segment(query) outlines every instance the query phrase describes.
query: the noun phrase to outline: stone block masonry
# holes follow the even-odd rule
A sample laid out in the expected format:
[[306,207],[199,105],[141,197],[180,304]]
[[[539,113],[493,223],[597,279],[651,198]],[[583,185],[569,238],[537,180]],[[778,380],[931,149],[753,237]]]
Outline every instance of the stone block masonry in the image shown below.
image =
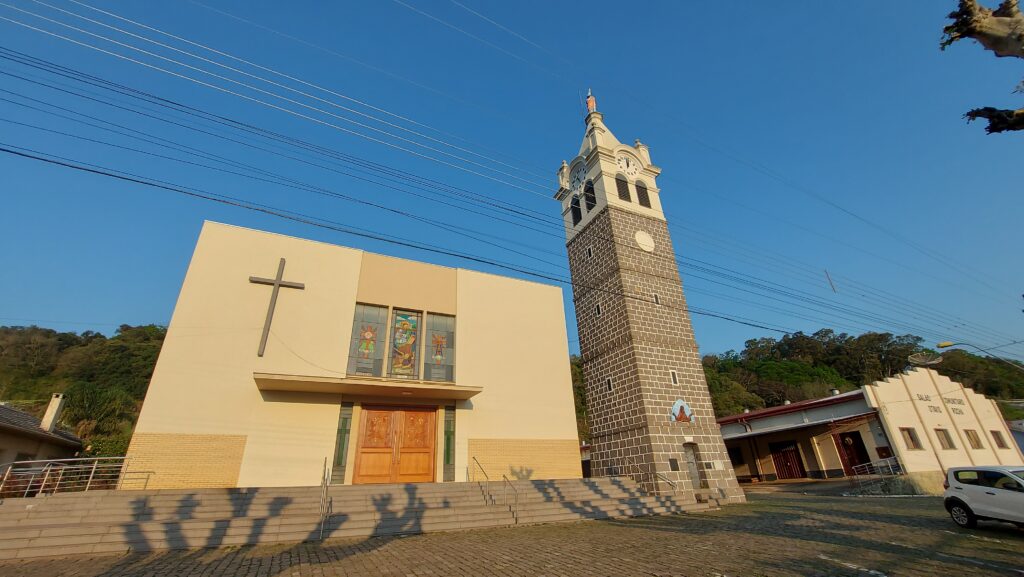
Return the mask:
[[[591,426],[593,475],[600,476],[641,472],[648,489],[663,492],[672,489],[655,474],[674,481],[677,491],[713,494],[731,501],[744,501],[715,418],[666,222],[607,205],[567,245],[574,286],[574,296]],[[691,422],[675,422],[670,415],[677,398],[687,402],[693,413]],[[633,240],[639,230],[654,238],[655,249],[647,253]]]

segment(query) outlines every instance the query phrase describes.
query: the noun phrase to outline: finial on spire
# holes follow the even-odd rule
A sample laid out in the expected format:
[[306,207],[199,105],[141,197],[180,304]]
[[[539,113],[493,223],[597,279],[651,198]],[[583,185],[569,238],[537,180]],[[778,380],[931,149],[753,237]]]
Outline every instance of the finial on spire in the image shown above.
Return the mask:
[[592,94],[591,89],[588,88],[588,94],[586,100],[586,104],[588,113],[596,112],[597,110],[596,98]]

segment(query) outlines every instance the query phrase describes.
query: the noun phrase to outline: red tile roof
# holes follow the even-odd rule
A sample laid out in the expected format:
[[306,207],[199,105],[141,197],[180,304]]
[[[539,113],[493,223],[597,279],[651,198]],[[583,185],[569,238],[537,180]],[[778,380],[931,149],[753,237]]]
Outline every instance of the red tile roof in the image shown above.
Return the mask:
[[738,421],[754,419],[800,411],[811,408],[819,407],[842,403],[863,397],[863,389],[822,398],[794,402],[787,405],[783,405],[722,417],[716,420],[719,425],[730,424]]

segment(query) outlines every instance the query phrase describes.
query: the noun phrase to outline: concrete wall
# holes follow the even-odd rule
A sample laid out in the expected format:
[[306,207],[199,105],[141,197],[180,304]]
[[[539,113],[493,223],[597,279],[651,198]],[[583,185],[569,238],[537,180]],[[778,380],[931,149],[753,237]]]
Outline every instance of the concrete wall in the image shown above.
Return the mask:
[[[457,454],[456,466],[457,480],[473,456],[490,464],[487,471],[491,477],[522,475],[527,468],[534,470],[531,478],[580,477],[581,472],[562,295],[560,288],[459,269],[457,334],[458,350],[457,382],[464,384],[484,386],[484,391],[461,406],[457,413],[456,432],[466,444],[466,462],[460,461],[461,449]],[[523,447],[534,447],[528,451],[510,449],[507,444],[523,441]],[[564,465],[556,466],[550,461],[555,456]]]
[[[880,419],[893,445],[894,451],[907,471],[922,480],[922,488],[930,492],[936,491],[936,478],[940,489],[943,471],[951,467],[979,465],[1023,465],[1024,460],[1019,449],[1014,445],[1010,432],[997,407],[993,401],[932,370],[919,368],[864,387],[869,403],[878,408]],[[914,428],[923,447],[919,450],[910,450],[903,439],[899,428]],[[943,450],[936,434],[938,428],[946,429],[954,442],[955,448]],[[981,448],[971,448],[965,430],[976,430],[981,440]],[[1000,431],[1007,444],[1005,449],[997,449],[991,431]]]
[[[579,465],[561,291],[555,287],[364,253],[358,250],[214,223],[204,225],[180,293],[128,453],[135,469],[156,471],[149,488],[205,486],[287,486],[319,484],[324,458],[333,455],[342,395],[258,390],[253,373],[344,378],[356,302],[456,315],[456,382],[485,388],[474,400],[457,403],[457,478],[465,478],[470,439],[525,439],[574,443],[573,463]],[[265,353],[256,356],[272,287],[249,282],[249,276],[274,278],[280,257],[287,259],[283,280],[305,283],[304,290],[281,288]],[[517,457],[501,466],[530,466],[527,457]],[[359,429],[354,423],[349,454],[353,453]],[[440,406],[457,402],[419,402],[414,398],[401,401]],[[360,404],[374,399],[345,398]]]
[[18,454],[29,455],[29,460],[38,460],[72,458],[77,450],[63,445],[54,444],[35,438],[10,431],[0,431],[0,464],[16,461]]

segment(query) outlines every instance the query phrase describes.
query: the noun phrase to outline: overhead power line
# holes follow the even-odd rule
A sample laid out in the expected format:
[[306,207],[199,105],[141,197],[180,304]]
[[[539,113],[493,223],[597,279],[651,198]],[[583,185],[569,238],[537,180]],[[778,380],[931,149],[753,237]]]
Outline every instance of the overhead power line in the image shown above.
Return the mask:
[[[382,119],[376,116],[354,109],[271,80],[167,44],[152,39],[52,5],[41,0],[31,1],[61,12],[202,61],[318,101],[388,126],[477,157],[542,178],[547,176],[534,173],[471,149],[451,143]],[[400,115],[372,105],[339,92],[233,55],[121,16],[111,12],[99,9],[77,0],[70,0],[74,3],[120,20],[218,55],[303,85],[310,88],[367,108],[405,122],[426,128],[436,132],[442,132],[437,129]]]
[[[684,127],[688,136],[702,146],[777,182],[814,199],[890,237],[956,272],[962,277],[966,277],[989,289],[1005,298],[1012,294],[1016,295],[1016,290],[999,289],[982,278],[986,274],[966,264],[960,263],[943,254],[901,234],[891,226],[880,224],[850,209],[812,189],[798,183],[774,170],[717,146],[700,137],[696,128],[679,118],[674,110],[657,107],[625,88],[621,82],[613,82],[609,85],[621,90],[635,100],[650,108],[658,108],[660,113]],[[479,37],[443,19],[411,6],[399,0],[394,1],[442,25],[459,32],[518,60],[530,63],[526,58]],[[485,16],[480,12],[463,7],[470,13],[529,44],[539,48],[539,44]],[[554,75],[572,85],[573,81],[560,74],[545,70],[548,73]],[[974,274],[966,273],[973,270]]]
[[[480,171],[485,170],[504,175],[510,174],[482,164],[355,121],[314,106],[255,87],[139,48],[44,17],[38,17],[133,50],[200,72],[291,103],[315,113],[321,114],[371,130],[414,146],[452,158],[451,161],[417,151],[404,145],[398,144],[376,137],[270,102],[231,89],[93,45],[61,34],[0,15],[0,19],[25,28],[175,77],[306,120],[440,164],[533,194],[547,198],[546,194]],[[456,160],[479,167],[475,169],[455,163]],[[520,177],[510,175],[514,179],[530,183]],[[11,6],[0,1],[1,6]],[[13,8],[22,12],[28,12],[21,9]]]
[[[0,152],[80,171],[186,195],[190,197],[254,211],[316,227],[424,251],[453,257],[512,271],[529,276],[572,286],[586,286],[561,278],[529,271],[520,267],[506,264],[486,258],[402,238],[339,224],[334,222],[243,200],[238,198],[204,191],[197,189],[115,172],[109,169],[99,168],[74,161],[62,160],[55,155],[45,155],[0,141]],[[712,317],[761,329],[784,333],[792,331],[744,320],[715,311],[660,305],[694,314]],[[593,287],[588,288],[610,293],[630,299],[651,302],[644,298]]]
[[[919,333],[928,334],[928,331],[924,330],[920,330],[922,329],[918,327],[914,327],[910,329],[912,330]],[[750,282],[745,279],[737,279],[735,280],[739,280],[742,282]],[[634,248],[631,245],[630,246],[630,248]],[[731,286],[727,284],[726,284],[726,286]],[[884,319],[883,322],[887,322]],[[559,220],[560,224],[562,223]],[[832,306],[830,305],[825,305],[828,306]],[[741,274],[743,273],[739,273],[737,274]],[[818,304],[822,304],[824,303],[820,303]],[[479,234],[481,233],[476,233]],[[551,264],[553,263],[548,263]],[[714,266],[716,265],[711,265]],[[721,284],[723,283],[718,283]]]

